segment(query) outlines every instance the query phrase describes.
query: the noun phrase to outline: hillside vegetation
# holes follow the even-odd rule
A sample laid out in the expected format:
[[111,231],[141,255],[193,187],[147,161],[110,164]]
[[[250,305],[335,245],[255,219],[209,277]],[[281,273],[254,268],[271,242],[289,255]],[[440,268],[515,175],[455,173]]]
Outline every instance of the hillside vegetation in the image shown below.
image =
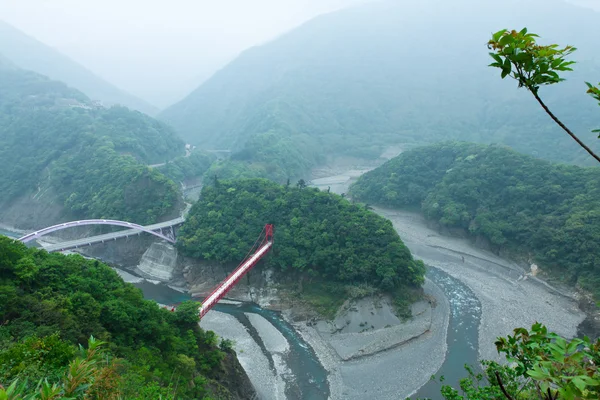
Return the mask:
[[[164,111],[160,117],[172,124],[186,141],[208,147],[239,151],[236,162],[221,168],[228,177],[249,169],[252,176],[261,175],[273,178],[306,176],[305,172],[331,154],[378,157],[382,147],[391,143],[431,143],[446,140],[462,140],[509,145],[519,151],[542,158],[573,163],[591,163],[587,156],[559,130],[531,98],[508,82],[499,81],[496,71],[487,67],[490,61],[485,43],[493,30],[505,26],[527,26],[542,36],[544,41],[573,44],[577,46],[575,70],[560,87],[544,89],[543,95],[551,109],[560,110],[560,117],[598,150],[600,145],[589,131],[597,126],[595,104],[586,96],[583,81],[595,78],[600,62],[593,38],[600,36],[597,13],[557,0],[508,1],[500,8],[475,0],[452,2],[427,0],[418,2],[386,1],[374,2],[318,17],[269,43],[247,50],[183,100]],[[455,13],[457,7],[468,12]]]
[[147,168],[145,164],[163,162],[183,152],[183,142],[165,125],[143,114],[120,107],[105,108],[96,106],[83,94],[65,85],[29,71],[22,70],[4,61],[0,66],[0,156],[3,172],[0,176],[0,206],[7,205],[27,194],[42,202],[47,194],[50,203],[57,201],[77,216],[126,219],[144,224],[153,222],[173,210],[178,200],[177,187],[159,172]]
[[176,182],[180,182],[189,178],[202,177],[216,160],[216,156],[213,154],[199,150],[194,150],[188,157],[180,156],[168,162],[164,166],[159,167],[159,171],[166,176]]
[[70,86],[82,91],[93,100],[101,101],[105,106],[121,105],[152,115],[157,113],[158,109],[142,100],[117,88],[73,60],[51,47],[31,37],[12,26],[0,20],[0,53],[22,69],[30,70],[49,77],[54,80],[65,82]]
[[184,255],[226,263],[238,263],[243,260],[266,223],[275,224],[275,240],[273,250],[266,258],[265,265],[284,272],[289,276],[305,277],[318,282],[335,282],[348,285],[365,285],[389,292],[401,291],[405,288],[416,287],[423,283],[424,267],[422,262],[414,260],[389,221],[334,194],[300,186],[283,186],[264,179],[247,179],[228,181],[217,181],[216,185],[204,187],[200,200],[193,206],[178,235],[178,246]]
[[234,152],[229,159],[222,160],[213,164],[206,174],[207,179],[216,176],[223,179],[252,178],[268,178],[277,182],[282,183],[291,178],[300,178],[314,166],[323,163],[326,158],[320,149],[308,135],[298,135],[288,136],[280,132],[270,131],[269,132],[252,136],[245,145],[244,149],[238,152]]
[[[197,303],[184,303],[174,312],[159,308],[156,303],[144,300],[140,290],[125,282],[109,267],[97,261],[87,260],[78,255],[65,256],[29,248],[4,236],[0,236],[0,383],[6,387],[15,380],[25,385],[26,392],[33,391],[41,378],[47,379],[50,384],[74,380],[79,387],[74,398],[107,399],[125,398],[130,399],[219,398],[247,398],[249,383],[225,342],[220,349],[218,339],[213,332],[202,330],[198,325]],[[66,367],[78,356],[77,343],[87,343],[91,335],[97,340],[108,342],[105,353],[93,363],[96,370],[93,374],[85,373],[84,364],[77,364],[67,372]],[[226,382],[233,376],[238,378],[238,382]]]
[[541,265],[542,269],[550,269],[567,282],[576,283],[600,296],[600,262],[597,256],[596,244],[600,239],[600,169],[595,167],[585,168],[551,163],[520,154],[501,146],[488,146],[460,143],[444,143],[408,151],[361,177],[351,188],[352,196],[358,199],[391,207],[420,207],[426,216],[447,227],[464,229],[472,235],[487,239],[493,247],[510,249]]

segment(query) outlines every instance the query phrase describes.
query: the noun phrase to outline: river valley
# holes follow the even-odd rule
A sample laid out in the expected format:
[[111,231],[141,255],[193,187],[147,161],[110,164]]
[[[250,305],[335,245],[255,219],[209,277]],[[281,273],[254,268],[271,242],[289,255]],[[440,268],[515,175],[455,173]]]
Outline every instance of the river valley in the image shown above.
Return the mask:
[[[404,341],[395,342],[389,337],[401,332],[395,327],[380,327],[373,332],[352,332],[344,336],[327,334],[326,323],[316,324],[294,319],[289,311],[277,312],[260,308],[256,304],[240,303],[221,304],[203,319],[202,326],[234,342],[238,357],[261,398],[266,399],[396,399],[408,396],[441,399],[439,382],[428,381],[431,375],[444,376],[447,384],[455,384],[464,375],[463,363],[476,364],[478,359],[499,359],[493,344],[495,337],[508,334],[516,327],[527,327],[538,320],[561,335],[573,337],[584,316],[570,294],[547,287],[519,265],[476,247],[469,240],[445,236],[430,228],[422,216],[413,212],[375,208],[376,212],[390,220],[415,257],[423,260],[429,266],[425,290],[432,303],[427,328]],[[172,304],[186,299],[190,296],[161,283],[146,280],[122,271],[122,276],[142,289],[146,297],[163,304]],[[311,181],[314,186],[345,194],[351,182],[365,170],[356,168]],[[374,337],[392,343],[360,357],[344,357],[349,345],[367,349]],[[416,319],[405,326],[408,331],[422,320]],[[369,323],[371,316],[366,312],[360,315]]]

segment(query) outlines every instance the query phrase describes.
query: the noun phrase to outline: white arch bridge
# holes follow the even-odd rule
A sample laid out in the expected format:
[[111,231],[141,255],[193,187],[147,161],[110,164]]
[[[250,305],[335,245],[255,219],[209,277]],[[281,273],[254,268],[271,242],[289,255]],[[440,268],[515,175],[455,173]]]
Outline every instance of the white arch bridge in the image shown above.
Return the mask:
[[[24,243],[37,239],[49,233],[78,226],[95,225],[110,225],[131,228],[127,230],[56,244],[44,248],[49,252],[66,250],[102,242],[145,232],[151,234],[169,242],[175,243],[175,238],[173,227],[184,222],[184,217],[149,226],[143,226],[133,223],[115,220],[97,219],[74,221],[56,225],[33,232],[18,239]],[[199,310],[200,319],[221,299],[227,294],[229,290],[267,254],[273,245],[273,224],[266,224],[252,247],[246,256],[234,271],[229,274],[222,282],[217,285],[204,301]],[[171,229],[167,234],[163,234],[162,229]]]
[[104,242],[130,236],[137,235],[145,232],[160,238],[171,243],[175,243],[176,239],[173,227],[182,224],[184,220],[183,216],[175,219],[151,225],[144,226],[129,222],[105,219],[95,219],[75,221],[68,222],[44,228],[26,235],[18,239],[20,241],[24,243],[37,239],[50,233],[78,226],[97,225],[106,225],[124,227],[128,229],[121,231],[79,239],[49,245],[43,248],[49,252],[62,251]]

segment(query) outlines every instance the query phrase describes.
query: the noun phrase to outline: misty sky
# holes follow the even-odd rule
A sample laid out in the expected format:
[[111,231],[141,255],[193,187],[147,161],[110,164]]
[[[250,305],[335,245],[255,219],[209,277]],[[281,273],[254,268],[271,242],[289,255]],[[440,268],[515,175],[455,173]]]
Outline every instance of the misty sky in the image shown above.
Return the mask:
[[366,0],[111,0],[0,0],[0,18],[26,33],[64,53],[115,85],[160,107],[167,106],[190,90],[246,48],[265,42],[319,14],[359,3]]
[[[0,18],[28,34],[64,53],[115,85],[160,107],[164,107],[179,99],[246,48],[265,42],[317,15],[371,0],[72,0],[0,0]],[[600,0],[570,0],[573,2],[600,10]]]

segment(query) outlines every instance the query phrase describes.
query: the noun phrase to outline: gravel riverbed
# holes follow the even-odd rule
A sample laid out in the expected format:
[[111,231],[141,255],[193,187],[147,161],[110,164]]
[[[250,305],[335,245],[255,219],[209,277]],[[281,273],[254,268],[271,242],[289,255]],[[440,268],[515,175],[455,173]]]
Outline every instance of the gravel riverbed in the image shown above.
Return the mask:
[[[437,305],[432,310],[431,328],[428,332],[400,346],[371,355],[347,361],[343,361],[328,341],[314,328],[303,323],[295,323],[294,326],[304,339],[314,350],[322,364],[329,372],[329,382],[332,399],[363,399],[368,398],[385,400],[404,398],[429,381],[431,375],[437,371],[443,362],[446,351],[446,337],[449,315],[449,305],[439,287],[427,280],[424,286],[425,292],[430,296],[437,299]],[[397,335],[396,330],[387,328],[382,331],[388,331],[390,335]],[[369,335],[365,334],[363,341],[368,343]],[[409,323],[406,329],[410,329]]]
[[[238,359],[256,390],[260,399],[269,400],[281,400],[286,399],[285,391],[286,385],[284,378],[287,370],[285,363],[279,353],[275,353],[274,359],[276,365],[272,365],[258,343],[259,338],[252,337],[244,325],[231,315],[214,310],[202,317],[202,329],[212,330],[220,336],[234,341],[234,346],[236,350]],[[274,327],[260,316],[252,317],[252,324],[259,333],[260,339],[266,347],[275,350],[285,350],[287,343],[278,331],[273,332]]]
[[421,215],[413,212],[377,208],[376,212],[391,220],[400,235],[415,257],[423,260],[426,264],[437,267],[463,282],[471,288],[482,304],[482,313],[479,330],[479,350],[480,358],[502,360],[495,349],[494,342],[497,337],[510,334],[515,327],[529,327],[536,322],[544,323],[550,330],[567,337],[575,337],[578,325],[585,319],[585,314],[579,309],[573,293],[565,292],[549,287],[541,283],[516,264],[476,247],[467,239],[444,236],[429,228]]

